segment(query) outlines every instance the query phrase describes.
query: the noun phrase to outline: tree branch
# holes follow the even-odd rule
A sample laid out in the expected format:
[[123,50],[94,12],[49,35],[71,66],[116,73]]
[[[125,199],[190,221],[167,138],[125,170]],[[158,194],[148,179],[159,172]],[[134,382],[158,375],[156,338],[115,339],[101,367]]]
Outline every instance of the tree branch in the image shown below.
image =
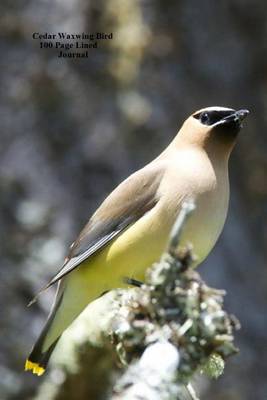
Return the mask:
[[[46,390],[46,400],[55,399],[70,399],[71,388],[75,388],[75,400],[91,399],[94,392],[94,399],[159,400],[184,399],[186,386],[187,388],[187,398],[197,399],[190,382],[196,372],[203,371],[215,378],[222,373],[226,357],[237,352],[233,344],[233,330],[238,327],[237,320],[227,314],[223,307],[224,291],[211,288],[204,283],[197,272],[191,267],[194,257],[190,246],[181,250],[178,245],[182,229],[195,206],[191,203],[184,204],[172,231],[168,248],[159,261],[148,270],[145,284],[140,288],[113,291],[88,306],[63,339],[55,361],[61,364],[64,377],[56,392],[49,398]],[[99,358],[90,356],[95,351],[88,345],[88,341],[102,346],[101,361],[102,371],[98,364]],[[114,347],[121,365],[125,367],[122,374],[118,372],[113,359],[114,355]],[[104,378],[103,385],[99,373],[99,367]],[[95,384],[97,389],[92,393]],[[43,400],[42,395],[37,400]]]

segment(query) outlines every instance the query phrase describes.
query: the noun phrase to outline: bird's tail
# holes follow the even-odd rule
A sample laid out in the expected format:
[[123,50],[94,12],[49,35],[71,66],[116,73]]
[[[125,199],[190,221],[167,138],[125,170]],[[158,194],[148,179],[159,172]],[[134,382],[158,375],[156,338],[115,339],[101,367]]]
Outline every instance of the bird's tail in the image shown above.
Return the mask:
[[59,285],[54,305],[45,325],[37,341],[33,347],[25,363],[25,371],[31,371],[39,376],[44,373],[48,362],[51,355],[57,343],[60,338],[60,335],[47,349],[45,346],[45,341],[48,333],[55,317],[57,311],[61,303],[63,296],[63,289],[62,291]]
[[49,359],[61,335],[86,307],[91,301],[97,298],[104,289],[103,287],[87,284],[93,281],[91,274],[95,274],[94,269],[89,268],[89,273],[86,272],[86,275],[79,273],[72,272],[69,277],[65,277],[59,281],[56,297],[51,312],[45,325],[25,364],[25,369],[29,370],[38,375],[42,375],[44,372]]
[[37,342],[35,346],[33,348],[25,363],[25,371],[32,371],[32,373],[37,375],[40,376],[44,373],[48,362],[51,355],[59,339],[59,337],[49,348],[49,349],[43,352],[42,351],[41,342],[40,344]]

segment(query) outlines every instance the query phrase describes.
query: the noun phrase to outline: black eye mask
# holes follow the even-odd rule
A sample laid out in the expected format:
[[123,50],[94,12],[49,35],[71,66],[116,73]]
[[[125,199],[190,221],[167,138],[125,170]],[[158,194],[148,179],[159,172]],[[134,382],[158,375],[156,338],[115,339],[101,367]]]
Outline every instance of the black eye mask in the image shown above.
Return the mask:
[[209,126],[210,126],[218,122],[224,118],[231,115],[236,111],[234,110],[228,109],[230,110],[219,110],[203,111],[199,113],[194,115],[193,117],[198,120],[203,124]]

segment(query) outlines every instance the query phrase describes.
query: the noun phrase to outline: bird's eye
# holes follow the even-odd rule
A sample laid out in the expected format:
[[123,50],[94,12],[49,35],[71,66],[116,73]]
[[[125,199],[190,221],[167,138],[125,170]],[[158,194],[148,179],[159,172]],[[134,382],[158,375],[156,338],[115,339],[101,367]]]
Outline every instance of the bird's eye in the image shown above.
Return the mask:
[[210,120],[209,115],[207,112],[203,112],[202,114],[201,112],[200,118],[199,118],[202,124],[209,125],[209,118]]

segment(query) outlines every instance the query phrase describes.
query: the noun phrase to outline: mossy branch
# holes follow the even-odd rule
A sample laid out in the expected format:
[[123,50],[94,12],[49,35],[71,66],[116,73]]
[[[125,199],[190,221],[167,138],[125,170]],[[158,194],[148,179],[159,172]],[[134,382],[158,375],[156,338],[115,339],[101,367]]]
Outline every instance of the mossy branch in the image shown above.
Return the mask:
[[[75,387],[75,399],[80,400],[90,398],[94,385],[97,389],[93,399],[162,400],[182,399],[186,386],[191,399],[197,399],[189,382],[197,372],[203,372],[212,377],[218,377],[223,371],[225,358],[238,351],[233,344],[233,332],[238,326],[238,322],[223,309],[223,301],[224,291],[211,288],[205,284],[198,273],[191,266],[194,258],[190,245],[182,249],[178,246],[182,229],[194,207],[192,203],[185,203],[171,233],[169,247],[160,260],[148,270],[145,284],[140,288],[113,291],[90,305],[69,331],[61,345],[61,349],[56,358],[57,363],[61,363],[64,376],[63,383],[59,386],[56,394],[48,396],[46,380],[46,400],[63,398],[61,394],[63,391],[65,400],[71,399],[67,394],[72,392],[68,388]],[[100,367],[94,350],[88,346],[88,340],[102,346]],[[114,357],[114,347],[124,370],[122,375],[115,366],[115,362],[110,360]],[[103,382],[98,374],[99,368],[103,373]],[[97,382],[91,377],[97,375]],[[43,399],[40,391],[38,399]]]
[[[224,291],[213,289],[206,285],[195,270],[191,268],[193,257],[190,247],[179,249],[178,245],[182,229],[194,207],[192,203],[185,203],[171,233],[169,247],[158,263],[154,264],[147,274],[146,282],[141,291],[136,291],[128,306],[128,313],[125,320],[121,319],[113,334],[121,358],[124,364],[128,363],[129,367],[116,385],[113,399],[138,399],[142,390],[142,400],[177,399],[182,395],[184,385],[188,385],[195,373],[202,370],[209,371],[211,376],[217,376],[223,372],[223,359],[237,351],[233,344],[233,329],[237,327],[237,322],[222,309]],[[209,360],[213,363],[209,367]]]

